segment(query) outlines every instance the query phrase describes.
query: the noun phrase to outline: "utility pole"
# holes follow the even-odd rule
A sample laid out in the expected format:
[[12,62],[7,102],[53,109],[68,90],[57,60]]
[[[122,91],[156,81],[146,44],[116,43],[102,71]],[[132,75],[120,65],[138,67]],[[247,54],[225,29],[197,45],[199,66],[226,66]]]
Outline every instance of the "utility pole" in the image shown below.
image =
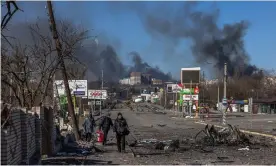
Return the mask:
[[175,111],[175,100],[174,91],[173,94],[173,108]]
[[203,82],[204,80],[203,85],[204,85],[203,88],[203,98],[202,99],[204,100],[202,100],[204,104],[205,94],[204,95],[205,91],[206,83],[205,78],[205,74],[203,70]]
[[55,41],[56,48],[58,56],[59,56],[60,64],[62,72],[63,79],[65,87],[65,89],[68,101],[68,110],[72,119],[73,129],[73,130],[76,140],[79,140],[80,138],[79,130],[76,118],[74,111],[73,103],[68,81],[68,78],[64,61],[62,51],[62,46],[59,40],[59,39],[56,26],[53,10],[51,1],[47,1],[48,12],[50,26],[53,37],[53,38]]
[[164,107],[166,110],[167,102],[167,89],[166,87],[165,91],[164,95],[165,93],[165,100]]
[[218,92],[217,96],[218,94],[217,99],[217,103],[219,106],[220,101],[220,97],[218,96],[220,96],[220,92],[219,85],[218,86]]
[[[10,98],[9,99],[10,103],[8,104],[12,104],[12,87],[10,85],[9,90]],[[10,83],[12,86],[13,82],[12,78],[10,78],[10,79]]]
[[178,93],[176,93],[176,112],[179,112],[179,108],[178,97]]
[[176,113],[178,109],[178,102],[177,104],[178,98],[178,92],[176,92],[175,103],[174,102],[175,108]]
[[[223,98],[224,102],[228,102],[224,100],[226,100],[226,90],[227,76],[227,63],[225,63],[224,66],[224,89]],[[227,108],[229,107],[226,107],[225,111],[223,108],[223,120],[222,118],[223,125],[226,125],[226,116]],[[228,103],[224,103],[222,104],[226,104]]]
[[102,114],[102,99],[103,85],[103,69],[101,72],[101,95],[100,104],[101,102],[100,107],[100,117]]
[[227,81],[227,63],[225,63],[224,66],[224,97],[223,95],[224,99],[226,99],[226,95]]
[[192,87],[192,79],[190,82],[190,95],[189,108],[189,115],[191,118],[192,114],[192,91],[191,93]]

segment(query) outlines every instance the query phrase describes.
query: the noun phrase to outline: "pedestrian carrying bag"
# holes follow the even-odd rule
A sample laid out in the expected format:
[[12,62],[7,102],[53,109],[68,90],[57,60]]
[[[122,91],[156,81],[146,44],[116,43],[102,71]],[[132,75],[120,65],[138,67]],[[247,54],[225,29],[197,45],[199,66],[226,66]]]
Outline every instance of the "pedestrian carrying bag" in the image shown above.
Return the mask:
[[120,121],[119,124],[119,134],[122,135],[129,135],[130,132],[126,124],[127,123],[125,123],[122,121]]

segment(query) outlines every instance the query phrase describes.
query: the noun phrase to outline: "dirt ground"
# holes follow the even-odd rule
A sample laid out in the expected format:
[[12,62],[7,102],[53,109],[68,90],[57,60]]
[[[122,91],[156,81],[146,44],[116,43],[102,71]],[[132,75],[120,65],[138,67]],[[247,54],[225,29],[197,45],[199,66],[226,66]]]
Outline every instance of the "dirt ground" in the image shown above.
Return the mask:
[[[242,145],[236,146],[232,146],[220,145],[215,147],[213,152],[203,152],[199,150],[193,149],[188,150],[189,146],[187,142],[186,150],[175,152],[166,153],[162,150],[154,150],[150,148],[138,147],[131,147],[136,154],[140,154],[134,158],[130,147],[127,146],[126,153],[119,153],[116,151],[115,138],[114,133],[110,131],[108,139],[110,144],[104,147],[105,152],[100,154],[90,155],[87,159],[100,161],[104,161],[109,164],[163,164],[161,165],[170,164],[186,164],[190,165],[197,164],[231,164],[235,165],[244,164],[261,164],[267,165],[276,164],[276,160],[275,156],[276,150],[276,146],[257,146],[249,148],[249,150],[237,150],[240,148],[246,147]],[[165,115],[161,114],[155,114],[151,112],[134,112],[126,110],[121,110],[124,116],[127,120],[131,129],[131,133],[128,137],[129,140],[137,139],[138,140],[154,138],[160,140],[178,139],[183,140],[192,140],[197,133],[205,127],[199,124],[195,124],[193,119],[181,120],[172,117],[168,114]],[[119,110],[115,111],[112,111],[112,118],[115,119],[116,115]],[[185,143],[182,144],[185,150]]]
[[[130,144],[134,140],[152,139],[163,140],[180,140],[180,149],[174,152],[166,152],[163,150],[157,150],[149,146],[137,147],[132,147],[126,146],[126,153],[117,153],[115,135],[112,130],[109,132],[108,139],[108,146],[100,147],[104,152],[97,152],[91,155],[84,157],[72,157],[71,161],[63,164],[75,164],[118,165],[134,165],[138,164],[149,165],[167,165],[172,164],[191,165],[216,164],[220,165],[225,164],[238,165],[242,164],[247,165],[276,165],[276,151],[275,140],[267,139],[261,140],[266,144],[250,146],[248,150],[237,150],[246,147],[246,145],[229,146],[225,145],[217,145],[209,150],[202,150],[190,145],[193,143],[196,134],[205,127],[204,125],[195,123],[195,119],[188,119],[176,117],[170,111],[166,111],[166,114],[160,114],[149,111],[131,111],[127,109],[118,109],[111,112],[111,118],[114,120],[119,112],[123,113],[123,116],[127,119],[131,132],[127,139]],[[248,122],[252,122],[252,117],[244,116],[239,116],[237,117],[229,117],[228,121],[234,125],[239,125],[241,128],[248,129]],[[262,123],[263,125],[268,124],[264,129],[265,131],[273,128],[274,118],[261,116],[255,116],[253,120],[258,124]],[[211,118],[205,122],[209,124],[216,124],[216,118]],[[250,125],[249,127],[256,128],[254,129],[260,131],[260,125]],[[62,159],[60,160],[64,162],[66,160]],[[61,164],[60,162],[56,162],[56,164]],[[105,114],[106,110],[103,111]]]

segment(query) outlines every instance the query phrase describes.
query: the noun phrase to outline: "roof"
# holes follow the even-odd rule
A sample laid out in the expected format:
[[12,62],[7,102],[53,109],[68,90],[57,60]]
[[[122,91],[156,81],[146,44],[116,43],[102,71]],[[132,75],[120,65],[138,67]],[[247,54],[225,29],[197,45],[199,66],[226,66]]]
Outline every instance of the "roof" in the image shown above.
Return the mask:
[[181,71],[193,71],[195,70],[198,71],[202,69],[199,67],[193,67],[191,68],[181,68]]
[[274,98],[259,99],[253,99],[253,103],[275,103],[276,105],[276,97],[272,97]]

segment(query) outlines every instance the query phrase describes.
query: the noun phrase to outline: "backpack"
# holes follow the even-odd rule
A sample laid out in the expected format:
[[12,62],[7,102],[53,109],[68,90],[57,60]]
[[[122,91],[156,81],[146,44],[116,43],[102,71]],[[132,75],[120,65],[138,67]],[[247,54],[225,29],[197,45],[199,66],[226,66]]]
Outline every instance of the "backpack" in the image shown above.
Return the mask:
[[131,132],[128,130],[127,123],[126,125],[125,120],[119,120],[118,123],[119,127],[118,125],[118,134],[123,135],[127,135]]

